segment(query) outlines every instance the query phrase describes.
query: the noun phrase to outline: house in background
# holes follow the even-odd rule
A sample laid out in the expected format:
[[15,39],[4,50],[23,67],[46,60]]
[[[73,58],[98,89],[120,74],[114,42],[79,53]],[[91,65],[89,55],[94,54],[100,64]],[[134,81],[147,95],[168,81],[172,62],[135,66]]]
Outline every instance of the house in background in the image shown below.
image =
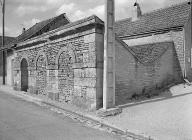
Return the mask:
[[[11,85],[17,90],[27,91],[32,94],[36,94],[60,102],[65,102],[74,104],[80,107],[93,110],[102,108],[103,99],[103,78],[104,22],[97,17],[93,16],[80,20],[71,23],[65,15],[64,15],[40,22],[24,32],[17,38],[17,42],[11,47],[7,60],[8,65],[7,72],[7,84]],[[143,14],[138,3],[135,3],[136,17],[121,20],[115,22],[116,42],[116,105],[127,103],[131,98],[142,96],[151,97],[160,90],[174,83],[175,84],[183,82],[184,78],[192,81],[191,60],[191,6],[186,2],[180,4],[157,10]]]
[[[0,84],[3,84],[3,59],[2,52],[0,52]],[[4,39],[5,43],[4,44],[6,47],[7,45],[12,43],[15,42],[16,38],[15,37],[11,37],[5,36]],[[0,36],[0,48],[2,48],[2,36]],[[7,72],[7,70],[5,71]],[[7,75],[7,73],[5,74]]]
[[121,103],[125,100],[129,98],[134,94],[134,96],[140,94],[148,94],[151,92],[155,91],[173,83],[178,83],[183,82],[184,77],[185,78],[192,82],[192,71],[191,54],[192,50],[191,33],[191,5],[187,2],[182,3],[165,8],[156,10],[149,13],[142,14],[141,8],[138,3],[135,3],[135,17],[121,20],[116,22],[115,29],[116,34],[124,43],[124,47],[117,47],[116,54],[116,92],[117,102]]

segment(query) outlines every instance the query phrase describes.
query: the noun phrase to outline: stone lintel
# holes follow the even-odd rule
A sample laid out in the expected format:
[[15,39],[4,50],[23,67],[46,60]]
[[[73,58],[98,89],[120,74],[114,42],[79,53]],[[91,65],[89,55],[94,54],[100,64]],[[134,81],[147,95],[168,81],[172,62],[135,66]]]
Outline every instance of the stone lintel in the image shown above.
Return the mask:
[[48,65],[47,68],[47,70],[58,70],[58,65]]
[[76,63],[74,64],[73,65],[73,69],[77,69],[90,68],[95,68],[96,66],[96,64],[94,63]]

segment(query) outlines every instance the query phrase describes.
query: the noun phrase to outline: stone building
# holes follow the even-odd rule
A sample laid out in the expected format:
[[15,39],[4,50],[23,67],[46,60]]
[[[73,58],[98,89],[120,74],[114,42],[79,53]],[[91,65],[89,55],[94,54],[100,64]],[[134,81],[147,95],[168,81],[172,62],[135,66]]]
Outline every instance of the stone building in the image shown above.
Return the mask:
[[10,54],[8,57],[8,63],[12,63],[13,72],[8,75],[14,78],[9,84],[13,82],[13,86],[16,90],[27,91],[30,93],[40,95],[38,96],[43,96],[62,102],[72,103],[83,108],[95,109],[102,105],[102,89],[103,45],[103,21],[94,16],[75,22],[70,22],[65,15],[61,15],[50,20],[43,21],[35,25],[21,34],[18,38],[18,43],[11,49],[14,49],[14,55]]
[[[104,34],[104,22],[97,17],[93,16],[71,23],[64,13],[63,15],[38,23],[29,29],[24,31],[17,39],[18,42],[12,45],[7,60],[8,65],[7,74],[7,84],[11,85],[17,90],[27,91],[32,94],[36,94],[60,102],[65,102],[74,104],[80,107],[92,110],[102,108],[103,98],[103,66]],[[150,13],[142,14],[139,4],[135,3],[137,13],[137,17],[120,20],[115,22],[116,42],[116,105],[125,103],[134,96],[145,95],[150,95],[159,90],[171,84],[183,82],[184,77],[192,81],[191,60],[191,20],[190,5],[187,2],[154,11]]]

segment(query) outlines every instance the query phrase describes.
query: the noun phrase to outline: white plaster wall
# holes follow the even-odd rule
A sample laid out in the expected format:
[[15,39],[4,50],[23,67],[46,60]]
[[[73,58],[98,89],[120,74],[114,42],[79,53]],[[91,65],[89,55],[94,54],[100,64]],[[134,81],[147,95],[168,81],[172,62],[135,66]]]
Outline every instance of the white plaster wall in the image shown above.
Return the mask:
[[14,85],[13,84],[13,66],[12,61],[14,58],[14,54],[9,54],[7,57],[7,71],[6,84],[10,86]]

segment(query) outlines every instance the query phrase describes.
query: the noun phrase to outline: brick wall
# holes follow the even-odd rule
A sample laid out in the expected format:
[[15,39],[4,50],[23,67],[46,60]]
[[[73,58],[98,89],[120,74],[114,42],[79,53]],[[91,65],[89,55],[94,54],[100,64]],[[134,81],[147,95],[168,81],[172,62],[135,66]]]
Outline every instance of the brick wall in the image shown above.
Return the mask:
[[116,42],[116,104],[121,104],[125,103],[131,98],[133,94],[143,94],[152,92],[158,89],[161,89],[172,83],[176,82],[180,83],[182,79],[182,75],[177,56],[175,48],[173,44],[169,46],[165,53],[157,60],[153,63],[149,65],[144,65],[137,60],[127,49],[118,42]]

